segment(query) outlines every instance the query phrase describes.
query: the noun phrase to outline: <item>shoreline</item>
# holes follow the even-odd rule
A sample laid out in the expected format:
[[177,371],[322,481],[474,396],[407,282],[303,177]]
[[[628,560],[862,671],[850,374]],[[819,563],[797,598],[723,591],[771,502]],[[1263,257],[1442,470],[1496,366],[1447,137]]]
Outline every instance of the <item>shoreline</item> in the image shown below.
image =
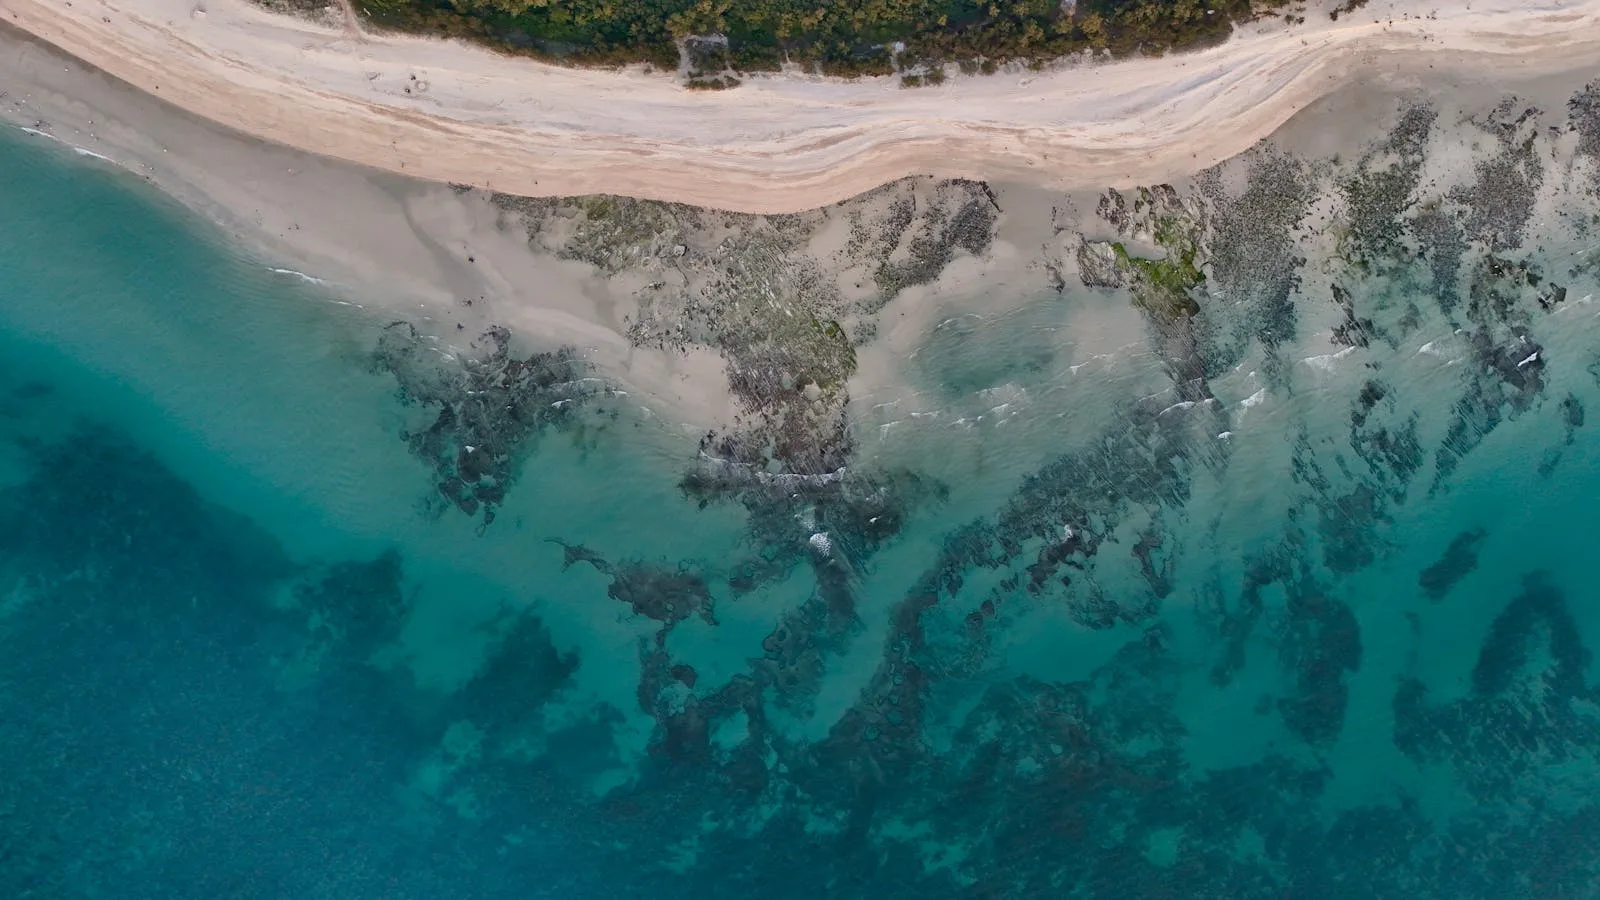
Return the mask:
[[532,197],[613,194],[749,213],[790,213],[827,206],[909,175],[1024,181],[1058,191],[1159,182],[1198,171],[1241,153],[1316,100],[1371,75],[1403,82],[1423,73],[1469,78],[1535,77],[1573,69],[1600,56],[1600,0],[1550,0],[1531,9],[1516,0],[1482,0],[1474,9],[1434,18],[1413,2],[1375,3],[1334,23],[1320,11],[1303,25],[1264,24],[1242,30],[1220,48],[1167,57],[960,78],[935,88],[901,89],[894,77],[839,81],[795,74],[752,78],[731,92],[686,91],[665,75],[564,68],[499,54],[461,42],[357,33],[259,9],[242,0],[85,0],[69,5],[42,0],[0,0],[0,21],[167,103],[246,135],[321,156],[416,178]]
[[[728,263],[741,257],[739,216],[683,206],[653,210],[676,231],[635,238],[620,266],[564,252],[576,220],[569,214],[603,198],[530,202],[549,213],[548,230],[537,236],[497,196],[322,156],[253,137],[193,114],[67,55],[47,43],[0,24],[0,118],[31,140],[58,140],[62,152],[95,158],[142,179],[216,228],[248,258],[286,281],[303,281],[321,297],[436,326],[443,345],[460,346],[494,325],[505,326],[534,350],[569,344],[677,440],[693,440],[738,418],[741,409],[730,388],[727,358],[705,342],[657,346],[630,333],[642,323],[670,327],[686,303],[726,304],[730,298],[709,289]],[[1021,300],[1056,296],[1058,276],[1077,283],[1073,253],[1062,235],[1105,228],[1091,214],[1106,185],[1057,192],[1035,179],[1011,178],[985,183],[996,214],[991,248],[979,254],[958,250],[932,278],[895,291],[873,315],[850,390],[864,420],[886,430],[896,423],[876,407],[895,408],[916,391],[903,364],[949,310],[992,309],[995,290]],[[1356,154],[1384,134],[1403,107],[1418,100],[1451,109],[1480,108],[1483,98],[1518,95],[1544,109],[1564,108],[1574,88],[1600,75],[1594,63],[1546,77],[1440,75],[1420,85],[1374,72],[1348,82],[1275,129],[1266,145],[1314,159]],[[871,267],[844,250],[856,227],[882,221],[891,205],[906,201],[918,215],[954,215],[956,207],[939,207],[940,182],[906,178],[844,203],[764,220],[760,229],[799,227],[805,245],[778,268],[805,262],[846,307],[875,290]],[[1107,328],[1124,343],[1140,332],[1131,305]],[[1151,183],[1185,183],[1183,176],[1168,171]],[[896,253],[908,253],[918,232],[912,229]],[[652,320],[652,308],[671,313]]]
[[570,344],[632,394],[668,430],[684,439],[729,416],[720,360],[705,355],[684,357],[631,346],[611,310],[628,299],[629,284],[612,285],[584,264],[530,251],[526,235],[503,229],[486,197],[462,198],[448,186],[390,174],[251,138],[167,104],[14,30],[0,27],[0,127],[23,141],[47,141],[89,165],[113,167],[119,175],[138,178],[200,219],[198,223],[271,276],[300,283],[327,301],[363,307],[372,313],[435,326],[446,345],[470,342],[492,325],[506,325],[534,346]]

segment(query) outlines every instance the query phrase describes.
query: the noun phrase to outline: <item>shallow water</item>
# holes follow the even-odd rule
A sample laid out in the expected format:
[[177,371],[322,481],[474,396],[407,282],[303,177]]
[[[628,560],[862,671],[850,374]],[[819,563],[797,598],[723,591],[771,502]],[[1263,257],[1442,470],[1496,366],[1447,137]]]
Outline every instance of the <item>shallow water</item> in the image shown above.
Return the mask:
[[[1590,560],[1600,483],[1600,440],[1585,415],[1600,395],[1600,307],[1574,296],[1534,326],[1539,387],[1525,398],[1481,362],[1447,310],[1424,302],[1404,336],[1341,352],[1315,331],[1247,352],[1209,382],[1214,401],[1182,403],[1138,322],[1110,293],[1078,289],[987,313],[983,297],[957,298],[907,361],[902,386],[856,396],[857,495],[788,483],[701,506],[679,486],[697,451],[606,392],[561,383],[531,394],[546,420],[515,440],[503,498],[457,510],[434,487],[468,467],[465,391],[522,402],[470,373],[504,365],[481,339],[401,331],[230,248],[135,179],[37,141],[0,135],[0,674],[0,893],[17,897],[970,896],[1590,896],[1600,851],[1593,647],[1600,638],[1600,601]],[[1381,311],[1424,299],[1412,283],[1378,283],[1361,301]],[[445,451],[405,441],[434,424]],[[440,426],[438,396],[459,418]]]

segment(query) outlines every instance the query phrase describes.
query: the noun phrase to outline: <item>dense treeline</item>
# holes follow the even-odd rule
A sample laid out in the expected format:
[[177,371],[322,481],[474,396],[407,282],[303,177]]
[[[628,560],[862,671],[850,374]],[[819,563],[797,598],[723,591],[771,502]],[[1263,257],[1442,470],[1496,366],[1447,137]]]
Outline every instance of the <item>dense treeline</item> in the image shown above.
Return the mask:
[[471,37],[557,60],[587,65],[650,62],[670,69],[678,64],[677,40],[688,35],[723,35],[727,47],[718,46],[714,61],[737,71],[776,70],[786,59],[832,74],[884,74],[893,70],[890,46],[903,42],[902,66],[956,61],[969,71],[1016,59],[1039,61],[1093,48],[1123,54],[1188,48],[1225,38],[1233,23],[1289,1],[1220,0],[960,0],[356,0],[359,7],[375,22],[399,29]]

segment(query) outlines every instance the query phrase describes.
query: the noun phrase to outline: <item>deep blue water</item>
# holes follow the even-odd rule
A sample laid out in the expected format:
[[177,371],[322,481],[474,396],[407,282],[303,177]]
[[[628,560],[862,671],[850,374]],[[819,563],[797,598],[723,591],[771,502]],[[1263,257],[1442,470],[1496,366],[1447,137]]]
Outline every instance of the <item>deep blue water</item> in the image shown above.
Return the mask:
[[[1592,653],[1600,623],[1593,567],[1600,443],[1584,413],[1600,394],[1600,344],[1589,311],[1539,328],[1545,358],[1533,401],[1465,365],[1446,365],[1452,328],[1439,323],[1439,348],[1372,347],[1366,368],[1312,355],[1266,395],[1240,389],[1227,421],[1178,403],[1136,399],[1162,372],[1148,353],[1085,379],[1078,427],[980,429],[952,441],[948,471],[884,470],[862,495],[764,495],[703,507],[679,487],[694,446],[637,427],[608,395],[575,397],[570,361],[475,348],[499,381],[440,362],[418,337],[272,274],[134,179],[7,134],[0,142],[0,538],[0,896],[19,897],[1459,896],[1600,896],[1600,715]],[[994,344],[932,333],[916,373],[954,399],[1004,383],[1031,397],[1082,359],[1059,359],[1050,335],[1096,314],[1087,300],[987,324]],[[471,424],[470,388],[534,410],[515,433]],[[485,481],[468,472],[482,437],[505,442],[508,462]]]

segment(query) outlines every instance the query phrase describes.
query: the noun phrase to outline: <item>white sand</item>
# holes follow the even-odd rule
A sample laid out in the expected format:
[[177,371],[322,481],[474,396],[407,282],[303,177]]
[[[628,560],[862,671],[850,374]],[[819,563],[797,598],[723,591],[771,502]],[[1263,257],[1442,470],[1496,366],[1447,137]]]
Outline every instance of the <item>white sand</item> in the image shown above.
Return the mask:
[[258,138],[384,170],[531,196],[608,192],[751,212],[791,212],[831,204],[907,174],[1019,179],[1058,189],[1150,182],[1197,170],[1239,153],[1317,98],[1376,70],[1405,79],[1434,70],[1469,77],[1526,77],[1569,69],[1600,56],[1600,0],[1481,0],[1458,4],[1381,0],[1334,23],[1316,7],[1303,25],[1268,24],[1249,28],[1220,48],[1198,54],[955,80],[941,87],[904,90],[893,77],[842,82],[795,75],[752,78],[734,92],[689,92],[665,74],[565,69],[498,55],[456,42],[368,35],[268,13],[237,0],[0,0],[0,19],[185,110]]

